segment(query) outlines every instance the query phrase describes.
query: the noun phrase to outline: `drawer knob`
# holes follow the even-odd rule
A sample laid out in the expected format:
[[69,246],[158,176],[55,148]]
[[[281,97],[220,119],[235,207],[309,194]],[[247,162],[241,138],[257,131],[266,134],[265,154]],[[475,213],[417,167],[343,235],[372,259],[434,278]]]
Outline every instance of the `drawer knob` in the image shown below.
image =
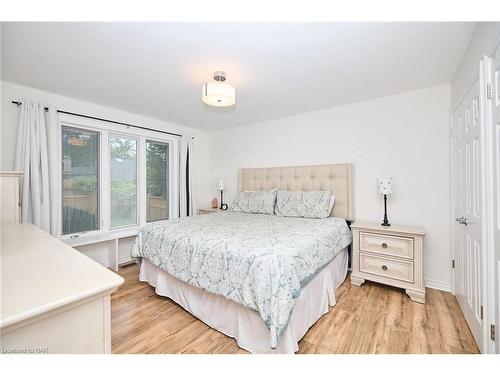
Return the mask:
[[382,265],[382,270],[385,271],[387,270],[387,266],[386,265]]
[[381,247],[382,245],[382,248],[386,249],[388,245],[386,244],[388,243],[382,243]]

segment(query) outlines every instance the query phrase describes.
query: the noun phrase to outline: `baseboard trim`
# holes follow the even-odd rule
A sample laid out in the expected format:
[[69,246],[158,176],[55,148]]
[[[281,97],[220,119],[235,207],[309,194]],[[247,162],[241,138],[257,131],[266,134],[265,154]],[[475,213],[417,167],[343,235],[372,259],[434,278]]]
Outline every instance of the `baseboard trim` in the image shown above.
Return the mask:
[[451,283],[447,282],[439,281],[437,280],[425,279],[425,284],[427,288],[430,288],[448,292],[451,292]]

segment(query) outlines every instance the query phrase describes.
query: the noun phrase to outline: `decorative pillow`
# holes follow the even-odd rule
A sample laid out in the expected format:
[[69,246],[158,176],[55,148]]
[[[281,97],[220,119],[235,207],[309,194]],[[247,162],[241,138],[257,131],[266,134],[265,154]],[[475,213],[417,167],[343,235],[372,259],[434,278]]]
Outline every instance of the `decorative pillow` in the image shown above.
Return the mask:
[[246,191],[237,193],[232,205],[232,210],[235,211],[250,213],[274,214],[274,209],[276,198],[276,192],[258,191]]
[[329,216],[331,210],[330,206],[331,196],[331,191],[299,191],[295,192],[285,191],[278,191],[275,212],[277,216],[293,217],[316,218],[325,218]]
[[335,195],[332,194],[330,198],[329,209],[329,210],[330,216],[335,203]]

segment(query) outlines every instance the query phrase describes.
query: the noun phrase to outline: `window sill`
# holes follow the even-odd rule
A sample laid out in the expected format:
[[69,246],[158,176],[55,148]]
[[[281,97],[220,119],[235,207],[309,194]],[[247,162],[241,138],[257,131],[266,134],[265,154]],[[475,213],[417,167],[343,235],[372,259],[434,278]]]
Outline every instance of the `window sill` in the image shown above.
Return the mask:
[[[134,236],[138,234],[140,227],[135,225],[134,227],[122,228],[114,230],[104,231],[95,231],[83,233],[79,233],[70,235],[64,235],[60,237],[61,241],[72,247],[87,245],[96,243],[108,241],[122,238]],[[78,234],[78,237],[70,237]]]

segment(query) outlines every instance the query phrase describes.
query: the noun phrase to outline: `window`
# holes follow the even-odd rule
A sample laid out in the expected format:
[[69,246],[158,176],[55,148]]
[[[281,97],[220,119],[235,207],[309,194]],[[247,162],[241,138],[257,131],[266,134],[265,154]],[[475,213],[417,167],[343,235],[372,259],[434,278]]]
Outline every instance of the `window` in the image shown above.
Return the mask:
[[148,140],[146,141],[147,175],[147,213],[146,218],[148,222],[153,221],[160,220],[168,218],[168,201],[169,169],[168,171],[169,162],[168,158],[169,154],[169,144]]
[[178,168],[178,138],[157,132],[120,125],[97,120],[62,114],[60,118],[61,130],[61,147],[60,152],[62,163],[61,181],[62,185],[62,220],[61,231],[62,239],[68,243],[87,243],[135,235],[139,227],[151,221],[164,220],[178,216]]
[[99,229],[99,207],[98,203],[99,197],[99,136],[98,132],[62,127],[62,234],[96,230]]
[[137,140],[129,138],[116,136],[109,136],[110,162],[110,227],[119,227],[137,224]]

